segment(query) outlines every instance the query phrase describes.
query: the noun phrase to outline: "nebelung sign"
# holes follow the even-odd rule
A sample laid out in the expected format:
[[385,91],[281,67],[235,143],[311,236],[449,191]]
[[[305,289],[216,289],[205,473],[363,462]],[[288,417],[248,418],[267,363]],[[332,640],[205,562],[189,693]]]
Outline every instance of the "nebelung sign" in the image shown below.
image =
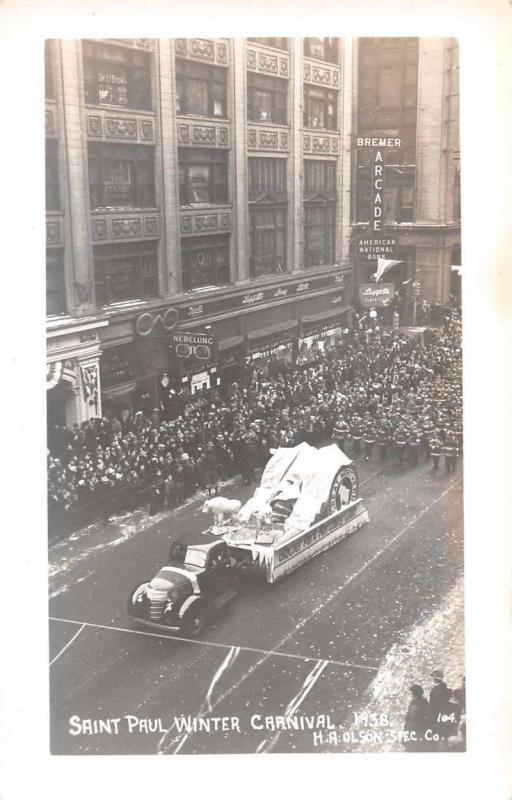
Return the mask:
[[206,361],[215,357],[216,341],[216,337],[212,335],[199,333],[175,333],[171,335],[170,349],[179,357],[185,359],[193,357],[200,361]]
[[394,296],[395,288],[393,283],[380,284],[360,284],[359,289],[359,299],[363,307],[368,308],[386,307],[390,304]]

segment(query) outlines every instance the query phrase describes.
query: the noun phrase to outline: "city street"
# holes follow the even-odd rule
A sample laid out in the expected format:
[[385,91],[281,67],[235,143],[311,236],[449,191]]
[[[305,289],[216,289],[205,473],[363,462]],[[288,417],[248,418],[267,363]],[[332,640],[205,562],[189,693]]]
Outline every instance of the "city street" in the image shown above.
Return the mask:
[[[106,754],[308,752],[354,751],[375,738],[373,749],[404,749],[393,738],[404,719],[356,720],[354,714],[368,707],[379,716],[390,709],[375,703],[375,683],[391,680],[392,665],[401,660],[400,674],[421,683],[433,667],[464,667],[446,637],[454,593],[460,590],[463,565],[462,469],[433,476],[429,462],[410,469],[387,461],[383,468],[375,456],[372,462],[359,461],[360,493],[369,508],[370,523],[272,586],[250,584],[193,642],[177,635],[135,628],[125,609],[130,590],[156,572],[166,557],[171,533],[201,532],[211,520],[200,512],[205,493],[180,509],[149,518],[144,510],[113,520],[105,526],[97,524],[50,548],[50,619],[51,749],[54,754]],[[276,718],[294,710],[305,730],[272,730]],[[246,500],[255,488],[235,485],[222,490],[221,494]],[[178,730],[189,718],[209,721],[210,731]],[[400,709],[408,703],[408,685],[392,688]],[[415,662],[423,652],[438,663]],[[428,649],[420,647],[422,638],[428,636]],[[413,635],[415,651],[407,646]],[[435,622],[442,612],[443,627]]]

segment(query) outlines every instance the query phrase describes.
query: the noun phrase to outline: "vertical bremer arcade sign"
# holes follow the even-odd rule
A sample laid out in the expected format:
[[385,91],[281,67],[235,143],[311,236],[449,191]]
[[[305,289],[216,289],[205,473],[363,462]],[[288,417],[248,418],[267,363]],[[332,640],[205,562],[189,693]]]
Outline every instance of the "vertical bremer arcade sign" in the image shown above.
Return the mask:
[[384,152],[385,148],[397,149],[401,147],[401,139],[393,137],[357,137],[357,147],[370,149],[370,207],[369,234],[361,237],[357,245],[357,252],[361,260],[370,262],[375,261],[379,258],[392,258],[396,253],[397,242],[396,237],[385,234],[383,230],[384,184],[385,179],[384,158]]

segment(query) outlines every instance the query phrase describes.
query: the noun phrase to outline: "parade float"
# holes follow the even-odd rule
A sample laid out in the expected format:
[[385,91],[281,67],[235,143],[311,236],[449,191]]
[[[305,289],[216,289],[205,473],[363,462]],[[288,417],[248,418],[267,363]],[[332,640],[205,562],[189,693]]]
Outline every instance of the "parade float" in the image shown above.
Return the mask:
[[173,537],[167,561],[151,580],[145,580],[131,591],[126,610],[134,620],[147,626],[180,632],[188,636],[198,636],[208,618],[237,596],[244,580],[252,576],[272,584],[368,522],[368,513],[359,494],[358,475],[352,462],[335,444],[318,449],[304,443],[292,448],[279,448],[274,451],[262,474],[261,480],[252,497],[242,507],[239,501],[221,497],[213,498],[205,503],[203,511],[213,513],[215,523],[200,534]]
[[213,525],[210,529],[211,533],[221,536],[235,560],[245,566],[249,557],[255,571],[263,573],[268,583],[274,583],[319,553],[327,549],[369,521],[368,513],[363,501],[359,496],[359,484],[357,472],[352,461],[334,444],[320,448],[303,443],[295,447],[282,447],[274,451],[262,474],[260,484],[250,498],[231,521],[224,525]]

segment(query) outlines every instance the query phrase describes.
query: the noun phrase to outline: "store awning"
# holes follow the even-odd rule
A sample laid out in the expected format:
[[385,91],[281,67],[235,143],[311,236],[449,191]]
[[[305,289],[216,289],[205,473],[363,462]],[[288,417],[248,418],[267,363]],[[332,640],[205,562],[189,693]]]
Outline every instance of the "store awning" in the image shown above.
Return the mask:
[[244,337],[241,335],[237,335],[220,341],[218,344],[218,351],[224,351],[239,346],[243,341]]
[[306,316],[302,318],[303,323],[309,324],[312,323],[320,322],[324,320],[328,321],[340,315],[348,310],[351,306],[345,305],[344,306],[332,308],[325,311],[319,312],[315,314]]
[[287,320],[256,331],[252,331],[247,334],[250,341],[258,339],[268,338],[272,336],[278,336],[291,330],[297,326],[298,322],[297,320]]
[[110,398],[117,397],[129,394],[134,391],[137,387],[137,382],[131,381],[125,383],[110,387],[102,390],[102,394],[106,397]]

